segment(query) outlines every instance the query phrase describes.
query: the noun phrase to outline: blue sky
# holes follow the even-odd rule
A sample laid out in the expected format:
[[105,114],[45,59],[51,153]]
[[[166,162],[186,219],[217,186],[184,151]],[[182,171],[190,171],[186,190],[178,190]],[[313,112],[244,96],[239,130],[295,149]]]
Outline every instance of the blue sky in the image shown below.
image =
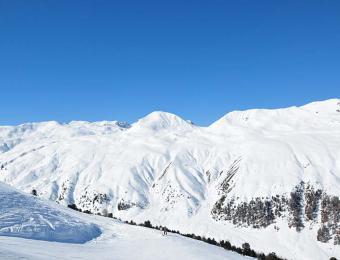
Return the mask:
[[340,1],[249,1],[104,1],[0,0],[0,124],[18,124],[29,121],[56,120],[62,122],[73,120],[119,120],[132,122],[154,110],[161,110],[175,113],[200,125],[208,125],[229,111],[252,108],[272,108],[303,104],[311,101],[340,97]]

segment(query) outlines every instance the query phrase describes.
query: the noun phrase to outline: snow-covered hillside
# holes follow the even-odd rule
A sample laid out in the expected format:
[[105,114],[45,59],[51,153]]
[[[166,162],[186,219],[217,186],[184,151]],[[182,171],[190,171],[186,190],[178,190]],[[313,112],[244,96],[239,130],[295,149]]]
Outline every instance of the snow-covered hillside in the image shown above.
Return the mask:
[[76,259],[108,259],[112,260],[145,259],[217,259],[241,260],[251,259],[221,248],[173,234],[162,236],[161,232],[142,227],[132,226],[107,218],[84,214],[62,207],[54,202],[44,202],[37,198],[17,191],[0,183],[0,259],[9,260],[23,259],[27,260]]
[[27,192],[36,189],[39,196],[66,205],[75,204],[79,209],[99,213],[111,213],[115,216],[136,221],[150,220],[154,224],[161,224],[180,231],[212,236],[219,239],[227,239],[238,245],[246,241],[256,250],[267,252],[274,251],[283,256],[294,259],[309,259],[316,256],[323,258],[340,254],[340,201],[340,99],[332,99],[303,106],[272,110],[259,109],[231,112],[208,127],[199,127],[175,115],[164,112],[153,112],[132,125],[116,122],[72,122],[66,125],[55,122],[31,123],[15,126],[0,127],[0,180]]
[[86,242],[100,235],[101,233],[100,228],[93,224],[88,223],[65,211],[65,209],[53,202],[47,203],[33,196],[28,195],[10,188],[0,182],[0,236],[5,236],[18,237],[42,240],[63,242],[82,243]]

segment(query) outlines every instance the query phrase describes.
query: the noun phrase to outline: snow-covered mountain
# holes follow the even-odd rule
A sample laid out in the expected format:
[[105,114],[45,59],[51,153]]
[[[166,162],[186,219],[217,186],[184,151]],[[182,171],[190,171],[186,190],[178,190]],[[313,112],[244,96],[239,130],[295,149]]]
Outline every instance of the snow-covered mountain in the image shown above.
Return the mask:
[[160,224],[185,232],[211,236],[220,239],[227,239],[238,245],[248,241],[255,250],[267,252],[274,251],[285,257],[295,259],[312,259],[340,255],[340,99],[332,99],[303,106],[271,110],[258,109],[231,112],[208,127],[200,127],[175,115],[164,112],[153,112],[131,125],[118,122],[72,122],[65,124],[54,122],[30,123],[17,126],[0,126],[0,180],[27,192],[36,189],[40,197],[56,201],[65,205],[75,204],[77,208],[95,213],[112,213],[117,217],[139,221],[149,220],[154,224]]

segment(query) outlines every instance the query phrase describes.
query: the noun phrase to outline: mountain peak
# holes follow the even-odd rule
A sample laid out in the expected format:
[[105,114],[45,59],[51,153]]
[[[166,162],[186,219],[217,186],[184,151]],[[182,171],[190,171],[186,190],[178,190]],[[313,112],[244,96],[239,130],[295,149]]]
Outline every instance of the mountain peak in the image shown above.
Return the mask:
[[155,111],[151,113],[140,119],[135,123],[133,124],[134,128],[136,127],[140,127],[150,129],[154,131],[158,131],[164,129],[168,129],[166,130],[173,129],[179,130],[184,129],[191,129],[193,126],[185,120],[178,116],[174,114],[166,112],[160,111]]

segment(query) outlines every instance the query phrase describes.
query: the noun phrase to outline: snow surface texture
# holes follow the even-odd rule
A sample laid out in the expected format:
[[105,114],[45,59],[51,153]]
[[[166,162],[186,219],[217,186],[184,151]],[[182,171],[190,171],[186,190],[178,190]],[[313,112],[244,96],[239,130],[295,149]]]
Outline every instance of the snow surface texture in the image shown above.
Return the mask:
[[101,231],[96,225],[82,221],[76,217],[66,213],[64,209],[56,205],[52,207],[52,203],[47,204],[36,197],[25,194],[12,189],[0,183],[0,236],[9,236],[62,242],[83,243],[92,239],[100,235]]
[[[302,182],[322,191],[330,196],[338,197],[340,192],[340,99],[332,99],[303,106],[272,110],[259,109],[231,112],[208,127],[199,127],[175,115],[163,112],[153,112],[132,125],[116,122],[72,122],[66,125],[55,122],[31,123],[15,126],[0,127],[0,180],[27,192],[36,189],[39,196],[66,205],[75,204],[78,208],[96,213],[112,212],[117,217],[139,221],[149,220],[156,225],[163,224],[173,229],[228,240],[237,245],[247,242],[258,251],[268,252],[273,251],[285,257],[297,259],[325,258],[339,254],[339,246],[334,245],[337,226],[333,224],[332,238],[325,244],[316,240],[317,232],[321,226],[321,217],[319,212],[315,220],[304,223],[305,228],[300,232],[288,227],[290,215],[275,218],[273,223],[263,229],[234,225],[232,221],[212,217],[212,210],[223,195],[227,198],[221,205],[223,210],[226,202],[235,201],[236,205],[257,198],[270,198],[274,196],[289,196],[293,189]],[[314,208],[321,213],[319,201]]]
[[[21,259],[25,260],[80,259],[108,259],[112,260],[147,259],[216,259],[241,260],[251,259],[212,245],[175,235],[162,236],[161,232],[145,228],[120,223],[112,219],[79,213],[66,208],[62,208],[54,202],[49,204],[36,198],[16,191],[0,183],[0,217],[0,259],[12,260]],[[84,242],[92,238],[96,239],[82,244],[47,242],[42,240],[56,240],[64,242]],[[103,232],[99,234],[97,226],[100,226]],[[95,224],[86,224],[94,221]]]

